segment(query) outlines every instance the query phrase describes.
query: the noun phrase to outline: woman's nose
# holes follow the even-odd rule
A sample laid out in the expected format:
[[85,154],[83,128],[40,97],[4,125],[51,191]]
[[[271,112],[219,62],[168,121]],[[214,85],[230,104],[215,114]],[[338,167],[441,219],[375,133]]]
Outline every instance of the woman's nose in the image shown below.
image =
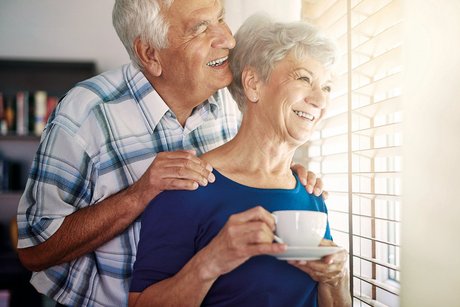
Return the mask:
[[320,109],[324,109],[327,105],[328,97],[329,93],[325,91],[321,88],[321,87],[317,86],[315,86],[313,92],[309,98],[307,99],[309,103],[313,104],[315,106]]
[[213,48],[224,49],[233,49],[236,43],[234,38],[227,24],[225,23],[220,23],[216,25],[215,25],[212,30],[215,37],[214,38],[212,42],[212,46]]

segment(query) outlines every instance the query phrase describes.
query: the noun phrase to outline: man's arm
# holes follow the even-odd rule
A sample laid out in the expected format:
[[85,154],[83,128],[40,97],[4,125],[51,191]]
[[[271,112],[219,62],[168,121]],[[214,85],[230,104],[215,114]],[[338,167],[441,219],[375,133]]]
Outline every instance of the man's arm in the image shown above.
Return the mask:
[[49,267],[73,260],[85,254],[94,250],[119,234],[132,224],[143,211],[151,199],[157,196],[161,191],[177,189],[192,190],[215,180],[211,166],[196,157],[194,152],[188,151],[169,152],[159,153],[145,174],[134,184],[130,187],[96,204],[81,209],[66,217],[60,227],[49,239],[42,243],[32,247],[17,249],[21,261],[25,267],[32,271],[40,271]]

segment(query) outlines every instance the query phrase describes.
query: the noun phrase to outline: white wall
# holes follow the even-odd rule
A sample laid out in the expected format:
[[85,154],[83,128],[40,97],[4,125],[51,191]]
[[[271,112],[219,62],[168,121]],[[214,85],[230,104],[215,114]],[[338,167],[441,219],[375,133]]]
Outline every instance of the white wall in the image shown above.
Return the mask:
[[[26,0],[0,0],[0,58],[54,59],[69,60],[92,60],[96,62],[99,72],[114,68],[129,61],[128,55],[118,38],[112,26],[111,15],[114,0],[42,0],[38,1]],[[265,11],[276,18],[282,20],[295,20],[300,18],[301,10],[301,0],[226,0],[227,21],[234,32],[244,19],[254,12]]]
[[406,33],[404,42],[405,58],[404,107],[404,149],[402,247],[402,306],[412,307],[445,306],[460,306],[460,132],[460,0],[405,0]]
[[301,0],[225,0],[226,19],[232,31],[235,32],[245,19],[254,13],[259,12],[265,12],[272,16],[277,20],[284,21],[288,21],[299,20],[301,16]]
[[113,68],[129,61],[129,57],[113,28],[111,20],[111,14],[114,0],[42,0],[38,1],[26,0],[0,0],[0,58],[7,57],[37,59],[90,60],[96,61],[99,72]]

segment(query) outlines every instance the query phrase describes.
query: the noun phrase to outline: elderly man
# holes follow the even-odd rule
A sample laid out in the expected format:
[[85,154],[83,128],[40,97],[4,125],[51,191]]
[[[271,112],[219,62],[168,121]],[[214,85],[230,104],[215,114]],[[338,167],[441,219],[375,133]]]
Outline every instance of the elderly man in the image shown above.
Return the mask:
[[[67,306],[122,306],[127,304],[128,287],[136,252],[140,224],[137,220],[149,202],[164,190],[176,189],[193,190],[215,181],[211,165],[195,157],[228,141],[236,134],[241,114],[225,89],[232,79],[227,60],[228,52],[236,44],[223,18],[224,12],[219,0],[117,0],[113,12],[114,27],[132,59],[132,63],[80,83],[65,96],[49,120],[42,137],[18,211],[19,243],[19,256],[26,267],[35,272],[31,281],[38,291]],[[299,173],[306,184],[305,170],[300,168]],[[315,190],[321,190],[321,182],[317,181]],[[313,174],[309,179],[310,187],[315,181]]]

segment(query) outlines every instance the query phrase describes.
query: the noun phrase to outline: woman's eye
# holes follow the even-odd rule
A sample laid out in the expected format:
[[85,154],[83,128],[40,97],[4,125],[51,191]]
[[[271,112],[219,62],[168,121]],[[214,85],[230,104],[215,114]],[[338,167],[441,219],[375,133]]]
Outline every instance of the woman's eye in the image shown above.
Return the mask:
[[303,76],[301,77],[299,77],[298,80],[300,80],[304,81],[308,83],[311,83],[311,81],[309,77]]
[[331,90],[331,86],[326,86],[322,88],[323,91],[329,93],[330,93],[332,89]]

